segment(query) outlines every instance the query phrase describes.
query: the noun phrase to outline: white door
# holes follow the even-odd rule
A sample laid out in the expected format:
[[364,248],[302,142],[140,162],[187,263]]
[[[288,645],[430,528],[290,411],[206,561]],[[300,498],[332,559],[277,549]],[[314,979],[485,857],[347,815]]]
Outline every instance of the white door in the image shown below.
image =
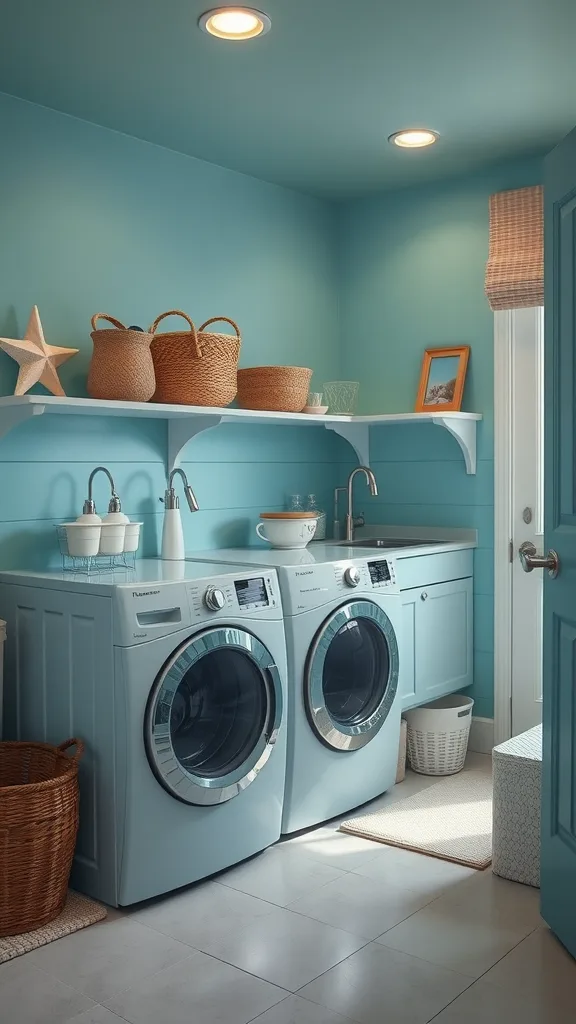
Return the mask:
[[511,651],[511,707],[512,735],[517,735],[542,722],[542,609],[543,571],[523,572],[518,553],[522,544],[532,544],[539,553],[543,548],[543,307],[514,310],[511,318],[512,334],[510,352],[511,384],[511,539],[512,642]]

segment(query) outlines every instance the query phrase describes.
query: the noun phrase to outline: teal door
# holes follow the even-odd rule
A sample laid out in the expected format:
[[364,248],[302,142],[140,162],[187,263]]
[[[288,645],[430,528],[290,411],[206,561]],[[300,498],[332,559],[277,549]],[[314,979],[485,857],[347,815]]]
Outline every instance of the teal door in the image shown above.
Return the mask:
[[541,896],[543,917],[572,955],[576,957],[576,129],[547,157],[545,173],[545,552],[557,552],[560,570],[556,579],[544,568],[543,760]]

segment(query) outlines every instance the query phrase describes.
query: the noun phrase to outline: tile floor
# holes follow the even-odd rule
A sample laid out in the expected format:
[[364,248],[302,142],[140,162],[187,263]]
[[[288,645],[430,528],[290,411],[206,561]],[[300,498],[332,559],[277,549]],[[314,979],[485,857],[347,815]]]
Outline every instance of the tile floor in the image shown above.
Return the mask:
[[[108,920],[0,967],[0,1021],[17,1024],[249,1024],[429,1024],[566,1024],[575,1022],[576,965],[547,929],[538,913],[539,892],[467,868],[338,833],[337,821],[287,841],[212,880],[127,911],[111,911]],[[409,773],[405,782],[373,805],[399,799],[437,781]],[[490,770],[490,758],[471,754],[466,766]]]

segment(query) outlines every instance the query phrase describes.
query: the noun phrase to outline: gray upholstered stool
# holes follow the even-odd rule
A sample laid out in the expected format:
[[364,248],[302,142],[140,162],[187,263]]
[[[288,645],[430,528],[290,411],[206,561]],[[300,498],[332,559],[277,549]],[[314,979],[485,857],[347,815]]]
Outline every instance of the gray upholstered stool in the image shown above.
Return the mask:
[[540,825],[541,801],[542,728],[538,726],[494,748],[493,757],[493,872],[505,878],[538,887],[540,883]]

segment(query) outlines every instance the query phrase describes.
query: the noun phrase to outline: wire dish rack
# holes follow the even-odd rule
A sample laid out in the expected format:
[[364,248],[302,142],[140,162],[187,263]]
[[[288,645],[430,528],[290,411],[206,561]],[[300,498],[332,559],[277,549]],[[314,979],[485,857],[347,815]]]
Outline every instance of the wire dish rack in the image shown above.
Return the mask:
[[64,572],[91,575],[109,573],[118,570],[135,570],[136,551],[124,552],[117,554],[100,554],[87,556],[73,555],[69,554],[67,534],[64,526],[56,526],[59,548],[62,558],[62,567]]

